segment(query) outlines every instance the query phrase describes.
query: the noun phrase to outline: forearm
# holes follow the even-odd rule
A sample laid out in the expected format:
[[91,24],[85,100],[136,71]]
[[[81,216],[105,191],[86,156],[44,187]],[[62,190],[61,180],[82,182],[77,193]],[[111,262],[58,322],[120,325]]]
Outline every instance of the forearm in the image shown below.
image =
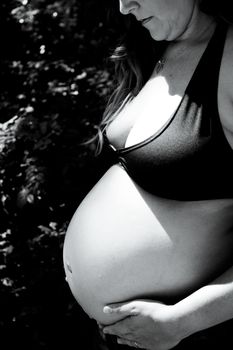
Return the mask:
[[176,315],[180,321],[180,328],[185,337],[197,332],[208,328],[233,318],[233,266],[223,274],[209,284],[199,289],[176,304],[175,304],[173,308]]

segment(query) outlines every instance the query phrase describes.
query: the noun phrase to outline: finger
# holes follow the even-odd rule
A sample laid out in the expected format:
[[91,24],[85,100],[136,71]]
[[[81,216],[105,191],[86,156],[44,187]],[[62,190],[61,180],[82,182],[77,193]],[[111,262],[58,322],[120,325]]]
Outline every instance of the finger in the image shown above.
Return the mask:
[[131,341],[126,339],[121,338],[117,338],[117,343],[121,345],[125,345],[135,348],[141,348],[140,344],[139,343],[135,341]]
[[138,315],[139,311],[136,306],[135,303],[131,302],[130,303],[118,304],[114,304],[108,305],[103,308],[103,312],[107,314],[111,314],[113,313],[117,314],[121,314],[125,316],[134,316]]
[[104,327],[101,323],[97,322],[97,324],[99,328],[99,329],[103,329]]
[[114,335],[125,338],[129,338],[131,331],[132,327],[131,325],[130,318],[128,317],[124,319],[119,321],[114,324],[107,326],[104,327],[103,330],[104,333]]
[[133,320],[131,316],[129,318],[129,316],[111,325],[107,326],[106,325],[103,329],[103,332],[106,334],[116,335],[116,336],[121,338],[128,339],[132,338],[136,335],[132,335],[135,333],[134,327],[134,323]]
[[105,327],[102,331],[105,334],[111,335],[122,336],[124,335],[124,332],[118,327],[110,326]]

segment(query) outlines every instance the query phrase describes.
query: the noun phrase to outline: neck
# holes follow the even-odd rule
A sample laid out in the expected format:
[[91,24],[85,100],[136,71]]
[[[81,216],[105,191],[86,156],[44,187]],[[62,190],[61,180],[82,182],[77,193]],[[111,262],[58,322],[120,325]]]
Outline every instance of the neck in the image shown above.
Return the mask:
[[187,24],[184,30],[174,42],[175,43],[186,43],[197,42],[202,41],[208,39],[208,38],[212,32],[213,28],[216,24],[216,20],[212,17],[206,14],[201,11],[200,10],[198,6],[195,6],[192,12],[190,19]]
[[192,55],[193,55],[194,49],[207,42],[208,42],[215,28],[216,23],[215,19],[211,17],[199,12],[198,14],[193,11],[192,19],[189,22],[185,30],[179,38],[169,43],[164,53],[162,58],[158,61],[155,67],[155,71],[157,74],[161,72],[164,66],[181,60],[185,60]]

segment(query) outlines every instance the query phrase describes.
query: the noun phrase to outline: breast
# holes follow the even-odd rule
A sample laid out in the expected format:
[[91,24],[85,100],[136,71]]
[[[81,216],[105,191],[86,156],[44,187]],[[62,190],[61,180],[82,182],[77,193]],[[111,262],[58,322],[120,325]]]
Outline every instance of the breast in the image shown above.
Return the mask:
[[232,237],[229,233],[232,225],[232,201],[190,202],[186,203],[166,200],[151,195],[136,185],[119,165],[113,165],[85,198],[76,211],[68,227],[64,243],[64,265],[68,283],[75,298],[87,314],[101,323],[109,323],[116,320],[113,316],[103,314],[102,310],[104,305],[136,298],[149,297],[159,299],[176,296],[196,288],[226,265],[232,253]]

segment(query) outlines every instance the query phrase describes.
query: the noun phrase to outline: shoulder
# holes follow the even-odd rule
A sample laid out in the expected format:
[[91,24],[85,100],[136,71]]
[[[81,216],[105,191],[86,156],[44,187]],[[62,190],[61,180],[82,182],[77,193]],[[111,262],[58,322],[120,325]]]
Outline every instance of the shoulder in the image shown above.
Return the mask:
[[222,58],[222,62],[220,71],[219,82],[219,91],[218,95],[219,99],[218,98],[219,111],[222,124],[224,130],[227,138],[233,149],[233,24],[229,25],[229,29],[227,35],[226,40],[223,57]]

